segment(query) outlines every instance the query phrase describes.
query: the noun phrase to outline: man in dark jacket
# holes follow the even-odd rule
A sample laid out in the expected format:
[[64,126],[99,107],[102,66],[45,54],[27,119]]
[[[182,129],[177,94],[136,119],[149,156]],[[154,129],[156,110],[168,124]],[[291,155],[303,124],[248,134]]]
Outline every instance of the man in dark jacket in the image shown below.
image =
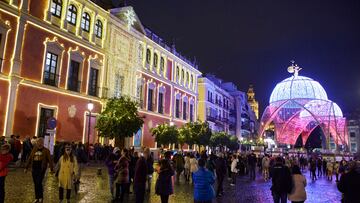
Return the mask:
[[283,160],[281,157],[277,157],[276,160],[276,164],[272,167],[271,171],[272,179],[272,185],[271,189],[273,198],[274,199],[274,203],[286,203],[287,201],[287,194],[291,192],[292,188],[292,179],[290,171],[290,169],[283,164]]
[[248,155],[248,160],[249,170],[250,176],[250,180],[255,180],[256,176],[255,172],[256,170],[256,163],[257,161],[256,156],[253,151],[252,153]]
[[148,159],[150,155],[149,150],[145,149],[143,156],[141,156],[138,160],[136,164],[135,170],[134,183],[134,188],[136,203],[143,203],[144,201],[145,192],[147,177],[148,172],[147,168],[147,164],[146,160]]
[[349,163],[350,172],[344,174],[341,176],[340,181],[337,186],[339,191],[343,193],[343,198],[342,202],[345,203],[353,203],[360,202],[359,196],[360,180],[360,164],[354,161]]
[[220,197],[223,195],[223,181],[225,177],[227,170],[227,163],[223,153],[220,153],[217,159],[216,160],[216,171],[218,187],[217,189],[217,193],[216,195]]

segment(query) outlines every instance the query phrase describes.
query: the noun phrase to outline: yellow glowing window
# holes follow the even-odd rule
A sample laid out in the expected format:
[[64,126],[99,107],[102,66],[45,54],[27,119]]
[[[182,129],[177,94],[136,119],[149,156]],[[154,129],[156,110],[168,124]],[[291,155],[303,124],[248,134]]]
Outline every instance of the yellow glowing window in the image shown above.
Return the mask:
[[75,25],[76,25],[77,12],[77,8],[73,5],[70,5],[68,9],[67,20],[70,24]]
[[81,23],[81,27],[84,31],[89,32],[90,30],[90,15],[86,12],[84,13],[83,14]]
[[52,16],[53,15],[57,17],[61,17],[62,5],[62,1],[60,0],[52,0],[51,9]]
[[101,38],[102,38],[102,34],[103,26],[102,22],[99,20],[97,20],[95,26],[95,33],[96,37]]

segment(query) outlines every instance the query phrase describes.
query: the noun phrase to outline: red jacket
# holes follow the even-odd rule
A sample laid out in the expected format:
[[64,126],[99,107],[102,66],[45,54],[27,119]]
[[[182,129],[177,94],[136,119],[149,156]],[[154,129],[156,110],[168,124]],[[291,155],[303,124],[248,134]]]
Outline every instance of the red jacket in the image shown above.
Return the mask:
[[6,176],[7,176],[8,172],[8,167],[7,167],[10,162],[12,161],[13,157],[10,153],[6,153],[8,154],[0,154],[0,175],[1,177]]

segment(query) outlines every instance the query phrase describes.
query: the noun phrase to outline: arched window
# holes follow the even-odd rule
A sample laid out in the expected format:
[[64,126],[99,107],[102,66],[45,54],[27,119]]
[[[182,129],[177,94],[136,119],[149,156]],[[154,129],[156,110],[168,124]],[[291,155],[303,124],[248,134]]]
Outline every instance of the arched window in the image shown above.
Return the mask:
[[154,56],[154,64],[153,64],[155,68],[157,67],[158,63],[158,54],[155,53]]
[[52,15],[56,16],[57,17],[61,17],[62,7],[62,0],[52,0],[51,11]]
[[184,80],[185,78],[185,74],[183,69],[182,68],[181,75],[181,82],[182,82],[186,81]]
[[77,13],[77,8],[73,5],[71,4],[68,9],[67,20],[70,24],[75,25],[76,25]]
[[146,63],[149,64],[150,64],[151,57],[151,53],[150,49],[147,49],[146,54]]
[[180,81],[180,70],[179,66],[177,66],[176,73],[176,78],[179,83]]
[[161,57],[160,62],[160,73],[163,73],[164,71],[165,62],[164,57]]
[[102,34],[103,26],[102,22],[99,20],[97,20],[95,24],[95,33],[96,37],[101,38],[102,38]]
[[90,15],[86,12],[84,12],[82,16],[81,27],[84,31],[89,32],[90,30]]
[[190,80],[189,77],[189,73],[187,71],[186,75],[186,79],[185,84],[187,87]]

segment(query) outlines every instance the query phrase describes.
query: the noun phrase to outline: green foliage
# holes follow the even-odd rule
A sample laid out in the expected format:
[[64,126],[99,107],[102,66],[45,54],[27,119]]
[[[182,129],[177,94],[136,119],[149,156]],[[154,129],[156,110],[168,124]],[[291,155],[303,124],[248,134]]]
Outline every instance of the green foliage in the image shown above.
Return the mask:
[[210,146],[215,147],[220,146],[218,147],[223,147],[228,145],[230,141],[230,136],[224,132],[217,132],[213,134],[210,139]]
[[171,126],[167,124],[161,124],[156,127],[151,129],[151,132],[154,137],[155,135],[155,141],[160,145],[166,145],[172,143],[178,143],[178,134],[179,134],[177,129],[176,126]]
[[100,114],[97,119],[96,127],[99,133],[99,136],[111,138],[121,138],[130,137],[134,135],[142,126],[144,122],[142,118],[138,114],[138,103],[132,100],[128,97],[123,97],[119,98],[112,98],[107,100],[105,109]]
[[238,138],[235,136],[230,136],[229,142],[227,146],[231,151],[235,151],[239,149],[239,147],[240,147]]
[[212,133],[207,122],[194,122],[188,124],[190,129],[191,138],[190,141],[195,144],[199,145],[206,146],[210,144],[210,140]]

